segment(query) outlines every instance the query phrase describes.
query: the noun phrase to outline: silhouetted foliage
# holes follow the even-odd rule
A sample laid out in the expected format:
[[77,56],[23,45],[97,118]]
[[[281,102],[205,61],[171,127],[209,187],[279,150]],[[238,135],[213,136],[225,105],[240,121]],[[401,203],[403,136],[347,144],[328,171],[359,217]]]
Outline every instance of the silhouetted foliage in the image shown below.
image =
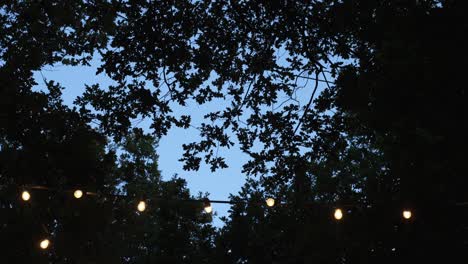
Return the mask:
[[[109,144],[105,136],[88,125],[89,119],[62,104],[60,87],[49,81],[47,92],[29,92],[17,106],[16,115],[10,122],[17,122],[16,127],[4,122],[0,147],[0,243],[2,263],[146,263],[150,261],[173,263],[206,263],[213,250],[214,229],[211,225],[211,216],[202,213],[202,203],[170,201],[193,199],[184,180],[175,177],[168,181],[162,181],[157,165],[157,156],[155,152],[156,139],[135,128],[120,144]],[[71,192],[75,187],[98,195],[86,195],[80,200],[74,199]],[[136,206],[141,199],[152,205],[143,213],[137,213]],[[51,248],[46,251],[39,250],[39,242],[45,238],[51,239]],[[23,190],[28,190],[33,197],[27,202],[22,201],[20,195]],[[51,190],[32,189],[28,186],[48,186]],[[158,201],[153,197],[164,197],[169,201]]]
[[[235,205],[216,237],[210,261],[233,263],[303,263],[315,261],[323,263],[382,263],[436,261],[446,262],[461,257],[467,249],[466,230],[467,208],[457,205],[468,201],[464,168],[465,133],[467,106],[463,69],[456,61],[466,61],[467,21],[464,16],[466,2],[425,0],[399,1],[337,1],[115,1],[11,1],[3,5],[0,14],[0,49],[1,120],[2,154],[36,148],[42,152],[57,143],[56,152],[70,153],[69,140],[77,144],[74,159],[62,156],[43,173],[46,184],[59,185],[57,178],[67,174],[67,182],[82,181],[100,188],[113,174],[108,170],[135,171],[125,162],[116,170],[105,149],[107,138],[120,145],[135,133],[131,121],[137,118],[151,118],[151,130],[156,138],[166,135],[172,126],[187,128],[196,125],[202,140],[184,146],[183,161],[187,170],[197,170],[203,160],[214,170],[228,166],[219,149],[239,146],[250,158],[243,168],[249,179],[244,189],[232,199],[259,201],[270,195],[295,206],[265,210],[255,206]],[[32,72],[53,64],[88,64],[93,56],[98,56],[102,62],[98,70],[114,81],[114,85],[88,84],[85,93],[76,100],[77,110],[65,109],[44,97],[59,98],[57,85],[49,82],[50,96],[32,91]],[[173,111],[177,106],[219,105],[217,110],[207,114],[202,124],[192,124],[190,115],[177,115]],[[319,204],[352,204],[348,219],[337,225],[323,215],[331,214],[329,207]],[[400,216],[402,207],[414,208],[415,217],[410,224],[402,223]],[[1,180],[21,184],[26,173],[7,175],[3,171]],[[96,130],[89,128],[90,122],[97,122]],[[69,174],[59,171],[63,167],[71,170]],[[61,127],[69,132],[52,132]],[[297,97],[305,91],[309,98]],[[121,179],[133,183],[138,179]],[[34,162],[45,164],[35,157]]]

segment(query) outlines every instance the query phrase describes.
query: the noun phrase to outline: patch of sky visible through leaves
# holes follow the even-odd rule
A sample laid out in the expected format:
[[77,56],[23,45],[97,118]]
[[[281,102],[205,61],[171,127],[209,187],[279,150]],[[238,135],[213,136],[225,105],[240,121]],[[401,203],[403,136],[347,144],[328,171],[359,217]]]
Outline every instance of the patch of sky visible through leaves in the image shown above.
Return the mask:
[[[183,153],[182,145],[200,140],[198,126],[209,121],[203,118],[206,114],[222,109],[230,104],[229,98],[218,98],[212,101],[202,104],[193,101],[184,106],[173,103],[171,106],[176,116],[191,115],[191,126],[187,129],[175,127],[171,128],[167,135],[160,139],[157,149],[159,157],[158,165],[163,179],[167,180],[176,175],[186,180],[191,193],[209,193],[209,198],[215,200],[228,200],[230,194],[236,194],[244,184],[247,176],[242,173],[242,167],[249,159],[248,155],[242,152],[239,148],[234,135],[232,137],[235,147],[218,149],[226,159],[228,167],[212,172],[209,166],[203,164],[197,172],[183,170],[183,163],[179,161]],[[82,95],[85,90],[85,85],[99,84],[100,88],[116,84],[103,73],[96,75],[97,68],[101,65],[100,56],[94,55],[89,66],[67,66],[59,64],[45,67],[33,75],[37,83],[33,90],[45,90],[44,80],[58,82],[63,88],[63,102],[70,107],[74,107],[74,102],[78,96]],[[296,103],[301,107],[305,106],[311,95],[313,82],[306,78],[299,77],[297,81],[297,88],[292,96],[282,95],[279,101],[264,111],[275,111],[292,102]],[[214,219],[214,225],[221,226],[222,222],[219,218],[227,215],[229,204],[217,204],[214,209],[217,215]],[[137,127],[143,128],[146,132],[150,132],[151,119],[138,118],[131,123]],[[281,48],[275,52],[279,63],[286,64],[287,52]],[[315,98],[325,87],[325,83],[320,83]],[[328,80],[332,80],[331,76],[327,76]],[[228,135],[233,135],[228,131]],[[250,114],[247,110],[246,115]]]

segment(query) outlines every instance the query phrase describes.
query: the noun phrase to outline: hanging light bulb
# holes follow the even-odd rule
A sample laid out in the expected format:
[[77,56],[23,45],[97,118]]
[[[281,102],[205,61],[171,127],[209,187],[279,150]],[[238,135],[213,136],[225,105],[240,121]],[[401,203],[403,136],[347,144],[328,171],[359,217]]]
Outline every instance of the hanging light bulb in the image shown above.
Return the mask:
[[80,199],[83,195],[83,191],[78,189],[74,191],[74,197],[78,199]]
[[205,206],[204,209],[206,213],[212,213],[213,208],[212,207],[211,205],[207,205],[209,206]]
[[213,209],[209,200],[207,199],[205,199],[204,204],[204,211],[207,213],[212,213]]
[[22,200],[27,201],[29,201],[31,197],[30,193],[27,191],[23,191],[21,195]]
[[41,240],[39,244],[40,248],[45,250],[46,249],[49,247],[50,243],[51,242],[47,239],[42,239],[44,240]]
[[339,209],[335,209],[334,216],[335,219],[337,220],[341,220],[343,218],[343,214],[342,210],[338,208]]
[[140,201],[137,206],[137,210],[140,212],[142,212],[146,210],[146,205],[145,201]]
[[266,199],[266,205],[269,207],[273,207],[275,203],[275,200],[273,198],[270,198]]
[[409,219],[412,217],[412,212],[409,210],[405,210],[402,212],[403,218],[404,218],[408,220]]

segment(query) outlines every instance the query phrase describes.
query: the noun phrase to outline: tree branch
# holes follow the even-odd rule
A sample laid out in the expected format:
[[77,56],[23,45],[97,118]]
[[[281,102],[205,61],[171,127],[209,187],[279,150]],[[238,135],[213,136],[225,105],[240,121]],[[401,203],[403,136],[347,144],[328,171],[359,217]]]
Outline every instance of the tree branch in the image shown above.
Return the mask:
[[315,86],[310,98],[308,104],[307,104],[303,114],[298,123],[295,129],[293,134],[295,135],[297,131],[302,123],[303,120],[308,112],[310,107],[312,103],[316,92],[318,88],[319,79],[318,78],[318,73],[314,74],[316,75],[315,82]]

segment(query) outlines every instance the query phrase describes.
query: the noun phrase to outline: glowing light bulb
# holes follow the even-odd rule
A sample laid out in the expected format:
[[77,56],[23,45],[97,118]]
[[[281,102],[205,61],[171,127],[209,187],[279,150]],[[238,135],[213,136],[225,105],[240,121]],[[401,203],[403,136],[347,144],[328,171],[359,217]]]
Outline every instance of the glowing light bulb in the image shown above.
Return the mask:
[[212,213],[213,209],[209,200],[207,199],[205,199],[204,202],[204,211],[207,213]]
[[41,249],[47,249],[49,247],[50,243],[51,242],[47,239],[43,239],[40,243],[39,245]]
[[78,199],[79,199],[83,196],[83,192],[82,191],[78,189],[79,190],[75,190],[74,193],[74,197]]
[[211,205],[207,205],[209,206],[205,206],[204,209],[206,213],[212,213],[213,208],[212,207]]
[[23,191],[21,196],[22,200],[26,201],[30,200],[31,196],[29,192],[27,191]]
[[341,220],[343,217],[343,213],[341,209],[336,209],[334,213],[334,218],[337,220]]
[[266,198],[266,203],[268,207],[273,207],[275,203],[275,200],[272,198],[268,198],[267,200]]
[[403,218],[408,219],[410,219],[412,216],[412,212],[409,210],[404,210],[402,214],[403,216]]
[[146,207],[146,203],[144,201],[140,201],[137,206],[138,211],[141,212],[145,211]]

